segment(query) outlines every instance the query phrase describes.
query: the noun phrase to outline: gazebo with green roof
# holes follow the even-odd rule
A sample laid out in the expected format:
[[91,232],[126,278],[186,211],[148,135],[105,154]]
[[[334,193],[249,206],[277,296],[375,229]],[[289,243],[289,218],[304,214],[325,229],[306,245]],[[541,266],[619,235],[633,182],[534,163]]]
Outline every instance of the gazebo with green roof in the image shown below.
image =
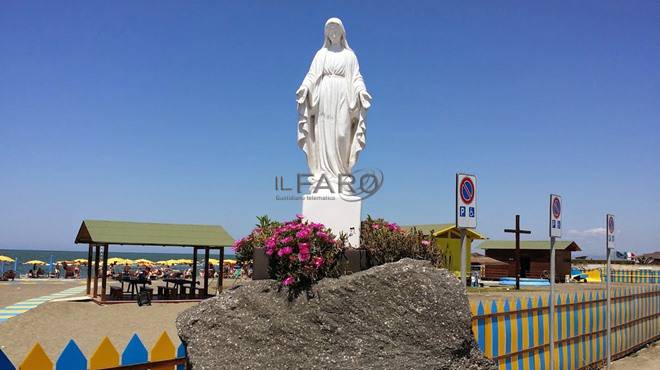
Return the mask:
[[[103,302],[109,302],[106,293],[106,283],[107,273],[101,273],[101,290],[99,296],[98,287],[99,271],[106,272],[108,267],[107,261],[108,257],[109,245],[132,245],[182,247],[193,247],[192,279],[190,292],[187,298],[192,299],[208,298],[208,278],[209,254],[211,249],[219,249],[220,269],[218,287],[219,292],[222,288],[222,267],[224,259],[224,247],[232,246],[233,240],[221,225],[202,225],[151,223],[116,221],[84,220],[75,239],[75,244],[88,244],[87,285],[87,294]],[[204,250],[204,284],[200,294],[196,294],[198,249]],[[95,266],[92,269],[92,260]]]

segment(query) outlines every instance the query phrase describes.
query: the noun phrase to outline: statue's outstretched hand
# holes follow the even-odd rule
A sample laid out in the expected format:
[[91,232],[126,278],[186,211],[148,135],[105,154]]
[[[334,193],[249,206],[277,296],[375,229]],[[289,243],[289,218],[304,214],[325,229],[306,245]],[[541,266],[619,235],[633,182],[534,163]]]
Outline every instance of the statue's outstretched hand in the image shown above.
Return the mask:
[[365,90],[361,90],[363,91],[360,91],[359,96],[362,107],[366,109],[370,108],[372,98],[369,93]]
[[303,104],[307,98],[308,90],[305,86],[301,86],[296,92],[296,100],[298,104]]

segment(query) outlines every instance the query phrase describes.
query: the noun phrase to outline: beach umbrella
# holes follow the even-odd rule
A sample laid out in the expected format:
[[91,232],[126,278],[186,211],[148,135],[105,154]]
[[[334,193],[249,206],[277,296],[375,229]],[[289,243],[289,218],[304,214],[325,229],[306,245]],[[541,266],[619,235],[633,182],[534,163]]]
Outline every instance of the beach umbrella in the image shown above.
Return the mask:
[[221,262],[217,259],[213,258],[209,258],[209,263],[211,263],[215,265],[217,265]]
[[47,264],[46,262],[38,260],[32,260],[22,263],[25,265],[37,265],[42,266]]
[[154,262],[150,260],[146,259],[138,259],[133,261],[134,263],[142,265],[149,265],[149,266],[154,264]]
[[129,263],[129,265],[132,261],[119,257],[111,257],[113,258],[109,258],[107,261],[108,264],[114,264],[112,263],[119,264],[124,264]]
[[0,262],[5,263],[5,262],[8,263],[15,262],[15,260],[7,256],[1,255],[0,256]]
[[234,259],[226,259],[225,258],[224,263],[230,264],[232,265],[237,263],[238,262]]
[[87,265],[88,261],[87,259],[83,258],[79,258],[72,261],[74,263],[78,263],[82,265]]
[[185,264],[191,264],[194,262],[190,259],[179,259],[174,261],[176,261],[176,264],[182,265]]
[[162,260],[160,261],[156,261],[155,264],[160,265],[164,265],[168,264],[168,261],[166,260]]
[[4,264],[7,263],[15,262],[15,260],[7,256],[1,256],[0,254],[0,272],[4,273]]

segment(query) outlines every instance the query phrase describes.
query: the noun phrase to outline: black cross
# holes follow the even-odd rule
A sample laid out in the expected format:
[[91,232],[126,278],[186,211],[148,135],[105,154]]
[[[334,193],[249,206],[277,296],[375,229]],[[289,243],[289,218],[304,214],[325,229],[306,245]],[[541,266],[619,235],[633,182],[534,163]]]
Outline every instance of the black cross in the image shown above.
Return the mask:
[[520,216],[516,214],[515,219],[515,229],[505,229],[504,232],[511,233],[515,233],[515,249],[516,271],[516,290],[520,290],[520,234],[531,234],[531,231],[527,230],[520,230]]

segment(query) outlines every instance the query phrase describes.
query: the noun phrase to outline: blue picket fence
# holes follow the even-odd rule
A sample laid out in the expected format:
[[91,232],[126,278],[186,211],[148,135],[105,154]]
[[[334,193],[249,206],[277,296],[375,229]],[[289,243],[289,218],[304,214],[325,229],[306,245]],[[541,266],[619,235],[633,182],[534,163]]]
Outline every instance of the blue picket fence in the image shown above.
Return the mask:
[[[18,365],[18,370],[76,370],[109,369],[132,365],[144,365],[143,369],[160,369],[185,370],[185,349],[182,343],[176,348],[165,331],[149,351],[136,333],[133,336],[121,354],[115,348],[108,338],[104,338],[91,357],[88,360],[73,339],[69,341],[55,362],[51,361],[40,344],[36,343],[32,349]],[[17,368],[4,352],[0,351],[0,370],[16,370]]]

